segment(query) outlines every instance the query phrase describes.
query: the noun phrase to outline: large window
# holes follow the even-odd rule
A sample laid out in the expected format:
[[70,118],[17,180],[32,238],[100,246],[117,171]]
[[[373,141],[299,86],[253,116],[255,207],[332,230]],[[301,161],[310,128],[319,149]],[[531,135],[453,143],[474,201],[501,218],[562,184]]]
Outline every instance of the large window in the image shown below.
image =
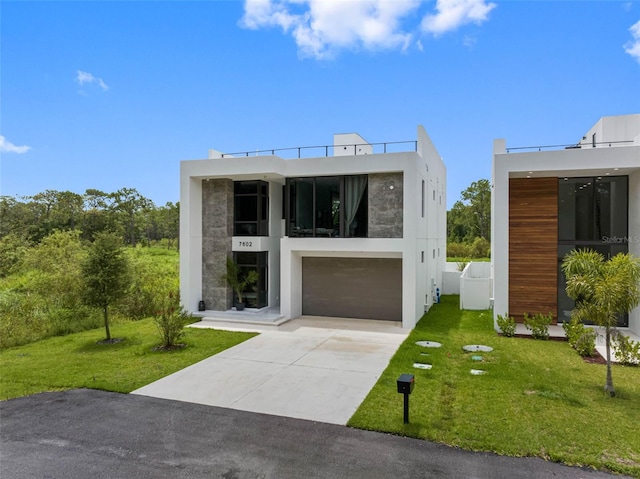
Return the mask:
[[590,177],[559,179],[559,241],[599,243],[615,241],[616,238],[626,238],[628,231],[628,177]]
[[[243,298],[248,308],[261,308],[267,306],[268,277],[267,276],[267,264],[268,252],[233,252],[234,260],[239,267],[240,271],[240,277],[245,277],[248,271],[253,270],[258,271],[258,280],[254,287],[244,293]],[[237,299],[234,293],[234,307]]]
[[367,237],[368,218],[367,175],[316,177],[306,178],[289,178],[286,183],[285,206],[285,212],[288,236],[293,237]]
[[236,181],[234,184],[234,236],[268,236],[268,183],[263,181]]
[[[590,248],[604,255],[607,259],[619,253],[628,253],[628,176],[606,177],[559,178],[558,195],[558,322],[569,321],[571,311],[575,305],[574,301],[566,295],[566,279],[562,273],[561,264],[565,255],[572,250],[577,249]],[[618,326],[627,326],[629,317],[624,315],[618,319]]]

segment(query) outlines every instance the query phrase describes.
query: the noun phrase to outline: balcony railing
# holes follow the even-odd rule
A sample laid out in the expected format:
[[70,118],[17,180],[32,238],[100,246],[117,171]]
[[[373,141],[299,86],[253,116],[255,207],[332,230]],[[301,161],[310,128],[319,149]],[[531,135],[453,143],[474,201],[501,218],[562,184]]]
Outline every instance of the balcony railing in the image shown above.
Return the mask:
[[559,149],[585,149],[599,147],[608,147],[617,146],[621,144],[633,144],[634,140],[626,140],[622,141],[602,142],[592,143],[590,142],[586,143],[555,145],[534,146],[520,147],[514,147],[506,148],[507,153],[517,150],[520,151],[526,150],[527,151],[537,151]]
[[[377,143],[364,143],[360,144],[312,146],[282,148],[276,149],[256,150],[221,154],[222,158],[235,157],[264,156],[263,155],[277,155],[285,159],[298,158],[324,157],[335,156],[334,151],[339,148],[342,156],[351,153],[354,155],[363,155],[363,148],[371,148],[371,154],[377,154],[394,153],[412,151],[417,151],[417,141],[412,140],[410,141],[404,141]],[[407,150],[407,145],[411,145],[411,150]]]

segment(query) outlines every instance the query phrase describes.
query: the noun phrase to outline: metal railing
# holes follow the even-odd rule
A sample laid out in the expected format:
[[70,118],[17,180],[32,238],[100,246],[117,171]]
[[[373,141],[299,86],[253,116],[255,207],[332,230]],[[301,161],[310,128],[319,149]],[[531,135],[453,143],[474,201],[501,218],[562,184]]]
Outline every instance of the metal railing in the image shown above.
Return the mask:
[[[389,153],[413,151],[417,151],[417,140],[402,141],[377,143],[365,143],[357,144],[312,146],[271,149],[247,151],[221,154],[221,158],[232,157],[247,157],[251,156],[276,155],[285,158],[304,158],[324,156],[326,157],[333,156],[336,149],[339,148],[344,156],[344,150],[352,150],[354,155],[359,155],[370,154],[362,152],[363,148],[371,148],[371,154]],[[399,148],[399,145],[412,145],[412,150]]]
[[624,140],[622,141],[603,142],[591,143],[580,143],[574,144],[554,145],[534,146],[520,147],[514,147],[506,148],[507,153],[509,153],[513,150],[530,150],[539,151],[551,149],[571,149],[594,148],[598,146],[606,146],[611,147],[614,145],[624,143],[629,143],[633,144],[635,142],[632,140]]

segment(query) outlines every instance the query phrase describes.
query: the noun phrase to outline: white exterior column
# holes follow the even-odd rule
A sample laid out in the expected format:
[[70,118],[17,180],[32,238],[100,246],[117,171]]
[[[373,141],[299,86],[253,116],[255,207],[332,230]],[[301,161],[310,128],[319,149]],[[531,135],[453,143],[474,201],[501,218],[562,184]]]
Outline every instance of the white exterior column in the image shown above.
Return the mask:
[[493,310],[494,318],[494,325],[496,329],[495,320],[498,314],[506,314],[509,310],[509,173],[506,163],[509,159],[506,152],[506,140],[497,138],[494,142],[493,151],[494,155],[492,177],[492,184],[491,207],[492,212],[491,257],[491,274],[493,282],[494,306]]
[[[180,215],[180,285],[181,303],[187,311],[197,311],[202,292],[202,180],[198,178],[193,178],[186,174],[181,174]],[[187,167],[183,162],[181,169]]]

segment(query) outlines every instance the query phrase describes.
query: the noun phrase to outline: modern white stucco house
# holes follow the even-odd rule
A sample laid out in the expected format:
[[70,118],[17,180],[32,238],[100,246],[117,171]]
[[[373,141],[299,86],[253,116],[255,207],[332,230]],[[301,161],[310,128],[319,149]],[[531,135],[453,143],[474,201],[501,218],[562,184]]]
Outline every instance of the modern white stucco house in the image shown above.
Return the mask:
[[[552,313],[555,322],[567,321],[575,303],[565,293],[566,283],[560,268],[563,256],[574,248],[592,248],[609,257],[620,252],[628,252],[640,257],[640,114],[603,117],[575,144],[558,149],[534,148],[507,148],[504,139],[494,140],[492,212],[492,275],[494,283],[494,315],[509,313],[520,322],[524,313]],[[640,336],[640,307],[618,322]]]
[[[226,311],[233,309],[235,300],[230,289],[221,279],[227,257],[232,257],[241,268],[257,270],[260,278],[255,290],[247,294],[250,309],[277,308],[286,320],[305,315],[397,320],[406,328],[412,328],[434,301],[436,288],[441,285],[446,259],[446,172],[444,164],[424,129],[419,125],[416,141],[402,142],[405,151],[398,151],[398,144],[369,144],[357,134],[335,134],[333,146],[279,150],[228,155],[210,149],[209,159],[181,161],[180,232],[180,277],[182,302],[187,311],[196,311],[201,300],[207,310]],[[285,153],[292,153],[296,158],[284,159]],[[309,150],[319,156],[306,157]]]

